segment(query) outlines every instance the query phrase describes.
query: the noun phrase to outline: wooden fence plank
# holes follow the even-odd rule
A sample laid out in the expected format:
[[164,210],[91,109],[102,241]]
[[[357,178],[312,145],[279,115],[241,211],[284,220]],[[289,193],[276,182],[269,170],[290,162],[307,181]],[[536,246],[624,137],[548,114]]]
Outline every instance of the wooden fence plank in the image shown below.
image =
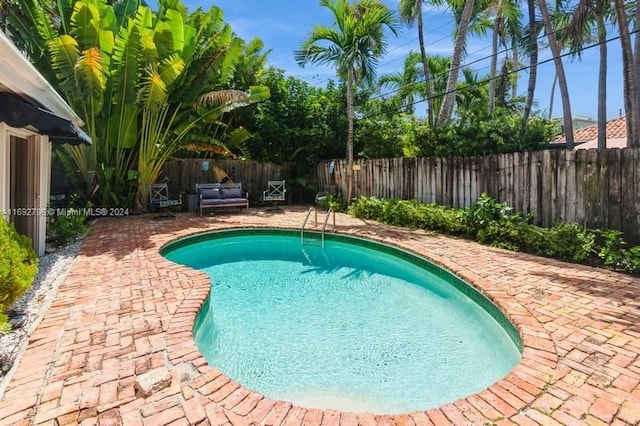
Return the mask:
[[622,161],[620,149],[613,149],[608,152],[607,164],[608,168],[608,176],[607,180],[608,186],[608,207],[606,227],[610,229],[622,229],[621,216],[621,161]]
[[596,228],[599,226],[600,220],[599,216],[600,212],[599,206],[601,199],[599,192],[600,187],[599,182],[600,175],[598,165],[598,151],[593,149],[587,151],[587,161],[583,191],[585,199],[585,222],[587,227],[592,228]]
[[599,184],[597,194],[599,197],[599,208],[598,221],[595,227],[598,228],[608,228],[609,196],[609,183],[608,181],[611,176],[611,171],[609,166],[608,159],[613,154],[612,151],[606,150],[602,151],[597,151],[598,157]]
[[[625,189],[635,194],[633,202],[634,207],[634,218],[633,223],[635,226],[630,227],[636,232],[629,236],[629,240],[640,240],[640,170],[640,149],[635,148],[630,150],[633,152],[633,187]],[[633,238],[630,236],[633,235]]]
[[566,195],[564,201],[564,220],[571,223],[575,223],[576,219],[576,163],[575,158],[576,154],[576,150],[566,150],[564,153],[564,160],[566,167]]
[[554,212],[552,215],[552,224],[558,221],[564,221],[566,216],[565,204],[567,197],[566,189],[567,181],[565,155],[565,151],[557,150],[555,152],[555,160],[556,164],[555,169],[556,183],[556,188],[554,191]]
[[[471,205],[483,191],[499,201],[505,201],[519,211],[533,213],[535,225],[551,226],[560,219],[594,228],[621,228],[627,239],[638,239],[640,232],[640,149],[598,151],[594,150],[524,152],[471,158],[406,158],[357,160],[362,169],[354,174],[355,194],[385,198],[415,199],[427,203],[435,202],[442,205],[464,207]],[[187,160],[175,160],[167,164],[164,171],[173,180],[169,187],[190,188],[195,180],[203,179],[200,163]],[[345,160],[335,160],[335,174],[331,177],[327,171],[328,161],[320,163],[313,174],[319,187],[333,183],[346,196]],[[280,172],[276,169],[248,163],[235,165],[237,174],[241,174],[251,187],[261,186],[266,174]],[[231,161],[223,164],[227,173],[235,164]]]
[[530,211],[534,216],[534,224],[540,225],[542,221],[541,205],[542,201],[542,152],[532,152],[530,155]]
[[[635,171],[634,166],[634,151],[629,149],[622,149],[620,153],[621,155],[621,162],[620,167],[621,171],[620,190],[621,199],[620,212],[621,224],[620,229],[626,237],[633,235],[636,224],[636,219],[638,212],[634,203],[634,199],[637,189],[634,180]],[[633,241],[629,241],[630,243],[637,244],[637,240],[635,237]]]
[[573,158],[575,161],[575,215],[574,223],[586,226],[585,204],[585,196],[584,191],[587,169],[587,150],[577,150]]

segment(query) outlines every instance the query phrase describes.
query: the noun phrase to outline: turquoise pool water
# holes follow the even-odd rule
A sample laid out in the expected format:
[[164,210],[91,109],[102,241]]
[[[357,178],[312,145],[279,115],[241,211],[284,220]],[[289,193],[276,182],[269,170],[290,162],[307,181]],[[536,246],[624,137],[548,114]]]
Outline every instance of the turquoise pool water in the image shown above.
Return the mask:
[[429,409],[482,390],[506,375],[519,361],[521,355],[513,328],[489,301],[482,299],[483,308],[467,294],[477,299],[477,295],[457,279],[425,261],[417,261],[404,252],[405,259],[389,254],[395,250],[383,245],[380,251],[371,243],[327,240],[323,250],[317,241],[308,241],[302,246],[296,234],[268,235],[248,232],[233,236],[177,245],[163,252],[168,259],[206,272],[212,280],[211,294],[197,317],[194,333],[197,346],[209,363],[243,385],[273,398],[287,400],[304,407],[325,408],[359,412],[398,413]]

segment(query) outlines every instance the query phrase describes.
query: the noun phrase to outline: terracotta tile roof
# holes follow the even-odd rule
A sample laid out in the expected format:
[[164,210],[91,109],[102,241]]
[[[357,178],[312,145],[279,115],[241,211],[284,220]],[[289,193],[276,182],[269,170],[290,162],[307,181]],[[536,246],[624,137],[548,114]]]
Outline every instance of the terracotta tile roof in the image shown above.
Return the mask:
[[[626,118],[623,116],[607,121],[606,127],[607,135],[607,139],[618,138],[626,138]],[[597,139],[598,125],[593,125],[586,127],[574,131],[574,141],[577,143],[585,142]],[[564,135],[560,135],[553,140],[554,143],[564,143],[565,139]]]

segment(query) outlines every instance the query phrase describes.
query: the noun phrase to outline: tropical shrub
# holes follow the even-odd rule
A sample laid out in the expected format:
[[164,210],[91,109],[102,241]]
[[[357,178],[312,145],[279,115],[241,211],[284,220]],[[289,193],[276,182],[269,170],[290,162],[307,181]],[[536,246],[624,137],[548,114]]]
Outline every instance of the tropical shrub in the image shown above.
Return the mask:
[[550,121],[540,117],[533,117],[528,121],[526,126],[522,127],[521,116],[501,111],[490,117],[477,117],[472,120],[467,120],[445,124],[434,127],[424,124],[414,126],[414,141],[417,151],[415,156],[437,157],[462,156],[466,157],[502,153],[539,150],[545,148],[548,142],[556,132],[555,125]]
[[342,212],[346,211],[346,201],[343,196],[330,194],[318,201],[318,205],[322,208],[326,210],[331,209],[336,212]]
[[[87,230],[87,217],[80,205],[80,197],[75,193],[72,197],[68,207],[64,209],[56,209],[55,214],[51,215],[47,217],[47,225],[48,239],[57,247],[64,247],[76,239]],[[85,207],[89,208],[92,205],[88,202]]]
[[7,223],[4,218],[0,217],[0,332],[7,332],[10,328],[6,312],[17,300],[21,296],[30,288],[37,273],[37,258],[33,249],[29,238],[19,235],[12,224]]
[[383,199],[375,197],[365,197],[361,196],[350,206],[348,211],[351,215],[362,219],[375,220],[395,225],[444,232],[454,234],[464,234],[466,229],[461,220],[460,211],[435,204],[424,204],[413,200]]
[[595,255],[597,232],[572,223],[561,222],[556,224],[550,229],[534,227],[529,228],[535,231],[530,232],[532,238],[527,241],[527,245],[533,249],[527,251],[529,251],[551,257],[555,257],[580,262],[586,262]]
[[629,247],[622,237],[621,232],[609,230],[604,231],[587,229],[576,224],[561,222],[548,229],[531,224],[532,215],[515,212],[507,203],[499,202],[483,193],[474,204],[464,209],[456,209],[430,204],[420,203],[414,200],[382,199],[375,197],[360,197],[349,207],[349,214],[358,218],[377,221],[394,225],[440,232],[474,239],[481,243],[515,251],[524,251],[532,254],[590,264],[601,265],[630,273],[640,273],[640,246]]
[[486,194],[482,194],[475,203],[463,210],[461,217],[470,235],[475,236],[476,241],[498,247],[515,250],[521,249],[524,245],[526,238],[526,224],[531,219],[529,216],[525,217],[518,213],[514,212],[512,208],[505,202],[498,202]]
[[627,244],[624,240],[620,231],[612,230],[601,231],[602,243],[598,253],[598,257],[603,260],[604,264],[611,267],[629,272],[634,272],[640,270],[640,246],[635,246],[630,248],[626,248]]

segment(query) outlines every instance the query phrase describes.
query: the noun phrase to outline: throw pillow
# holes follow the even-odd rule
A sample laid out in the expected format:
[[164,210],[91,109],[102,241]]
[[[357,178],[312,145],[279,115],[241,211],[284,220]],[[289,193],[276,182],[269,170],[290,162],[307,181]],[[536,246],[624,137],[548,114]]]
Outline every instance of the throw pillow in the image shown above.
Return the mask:
[[204,199],[217,199],[221,198],[221,194],[219,189],[215,188],[201,188],[200,190],[201,198]]
[[243,198],[243,196],[242,192],[240,188],[223,188],[221,189],[222,197],[225,198]]

